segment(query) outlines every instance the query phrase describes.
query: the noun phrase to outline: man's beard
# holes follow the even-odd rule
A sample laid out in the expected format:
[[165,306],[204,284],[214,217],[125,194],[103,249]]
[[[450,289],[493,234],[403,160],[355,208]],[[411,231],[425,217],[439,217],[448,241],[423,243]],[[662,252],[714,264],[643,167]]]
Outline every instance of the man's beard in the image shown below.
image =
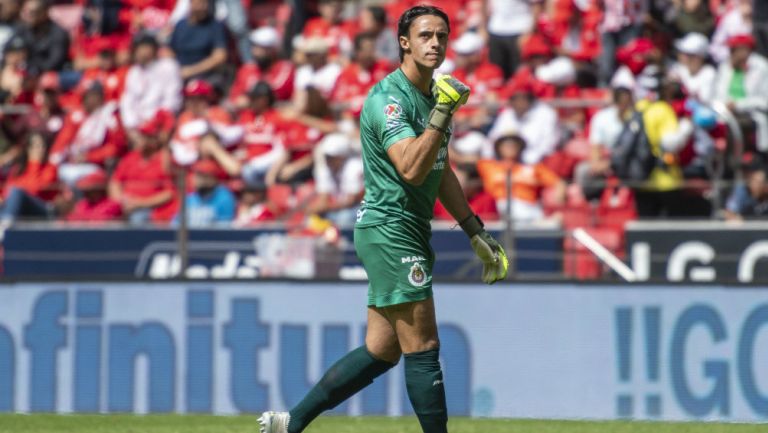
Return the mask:
[[256,64],[259,68],[260,70],[264,70],[269,69],[270,66],[274,63],[274,59],[270,57],[255,57],[254,60]]

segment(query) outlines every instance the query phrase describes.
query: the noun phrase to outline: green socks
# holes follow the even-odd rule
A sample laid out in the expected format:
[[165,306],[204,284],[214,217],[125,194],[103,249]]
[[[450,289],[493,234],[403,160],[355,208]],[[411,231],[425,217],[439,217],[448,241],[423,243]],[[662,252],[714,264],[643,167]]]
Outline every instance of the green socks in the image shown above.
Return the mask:
[[376,359],[369,353],[364,345],[350,352],[338,361],[326,372],[322,378],[309,392],[300,403],[290,411],[290,419],[288,427],[288,433],[301,433],[309,423],[324,411],[332,409],[373,382],[374,379],[392,368],[395,364]]
[[406,386],[411,403],[420,423],[424,433],[447,433],[447,413],[445,393],[443,382],[443,377],[439,361],[439,349],[428,351],[404,354]]

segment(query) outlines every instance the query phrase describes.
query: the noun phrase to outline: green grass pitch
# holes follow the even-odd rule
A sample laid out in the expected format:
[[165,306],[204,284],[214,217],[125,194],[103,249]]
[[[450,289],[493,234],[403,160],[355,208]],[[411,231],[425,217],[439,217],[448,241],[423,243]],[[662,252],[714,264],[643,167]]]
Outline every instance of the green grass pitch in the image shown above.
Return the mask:
[[[250,416],[227,417],[223,416],[160,415],[142,416],[120,415],[0,415],[0,433],[258,433],[256,417]],[[747,433],[768,432],[768,425],[746,424],[627,422],[548,421],[544,420],[514,420],[451,418],[449,426],[450,433]],[[421,433],[415,418],[353,417],[326,416],[318,419],[304,433]]]

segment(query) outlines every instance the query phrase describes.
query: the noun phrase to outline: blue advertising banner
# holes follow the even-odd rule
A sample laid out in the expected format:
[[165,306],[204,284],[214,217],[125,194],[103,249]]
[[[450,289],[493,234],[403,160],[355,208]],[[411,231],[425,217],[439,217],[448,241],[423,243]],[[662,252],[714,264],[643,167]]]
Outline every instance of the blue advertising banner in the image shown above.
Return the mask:
[[[0,286],[0,412],[195,412],[228,414],[292,407],[335,360],[363,342],[366,292],[365,284],[210,283],[125,283],[18,284]],[[499,417],[756,421],[768,420],[768,296],[765,288],[675,286],[468,285],[438,284],[435,290],[443,366],[450,414]],[[339,414],[410,414],[401,364],[334,411]]]
[[[157,279],[161,280],[179,277],[181,264],[175,230],[116,227],[95,227],[77,228],[58,226],[20,226],[6,230],[3,242],[3,276],[11,278],[92,278],[107,277]],[[365,275],[353,249],[351,231],[342,232],[337,246],[324,245],[318,238],[298,237],[279,229],[208,229],[189,231],[189,262],[188,277],[198,279],[251,279],[261,277],[283,278],[364,279]],[[521,277],[559,278],[562,274],[563,235],[558,229],[524,230],[516,234],[515,244],[517,271]],[[465,235],[460,229],[434,229],[432,243],[438,258],[433,272],[437,280],[478,280],[481,269]]]

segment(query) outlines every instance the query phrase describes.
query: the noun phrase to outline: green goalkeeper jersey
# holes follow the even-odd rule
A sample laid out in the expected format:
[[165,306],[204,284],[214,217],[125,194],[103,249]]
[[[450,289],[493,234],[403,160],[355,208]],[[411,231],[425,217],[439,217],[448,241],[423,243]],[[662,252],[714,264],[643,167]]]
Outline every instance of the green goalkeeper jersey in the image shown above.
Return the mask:
[[431,172],[420,186],[410,185],[402,179],[387,154],[389,147],[402,139],[421,135],[426,128],[430,112],[435,104],[435,98],[425,95],[411,83],[399,67],[371,89],[363,105],[360,122],[360,130],[364,168],[365,194],[358,213],[356,227],[363,228],[393,222],[414,223],[428,230],[433,214],[433,210],[447,156],[447,146],[450,136],[450,130],[446,133]]

